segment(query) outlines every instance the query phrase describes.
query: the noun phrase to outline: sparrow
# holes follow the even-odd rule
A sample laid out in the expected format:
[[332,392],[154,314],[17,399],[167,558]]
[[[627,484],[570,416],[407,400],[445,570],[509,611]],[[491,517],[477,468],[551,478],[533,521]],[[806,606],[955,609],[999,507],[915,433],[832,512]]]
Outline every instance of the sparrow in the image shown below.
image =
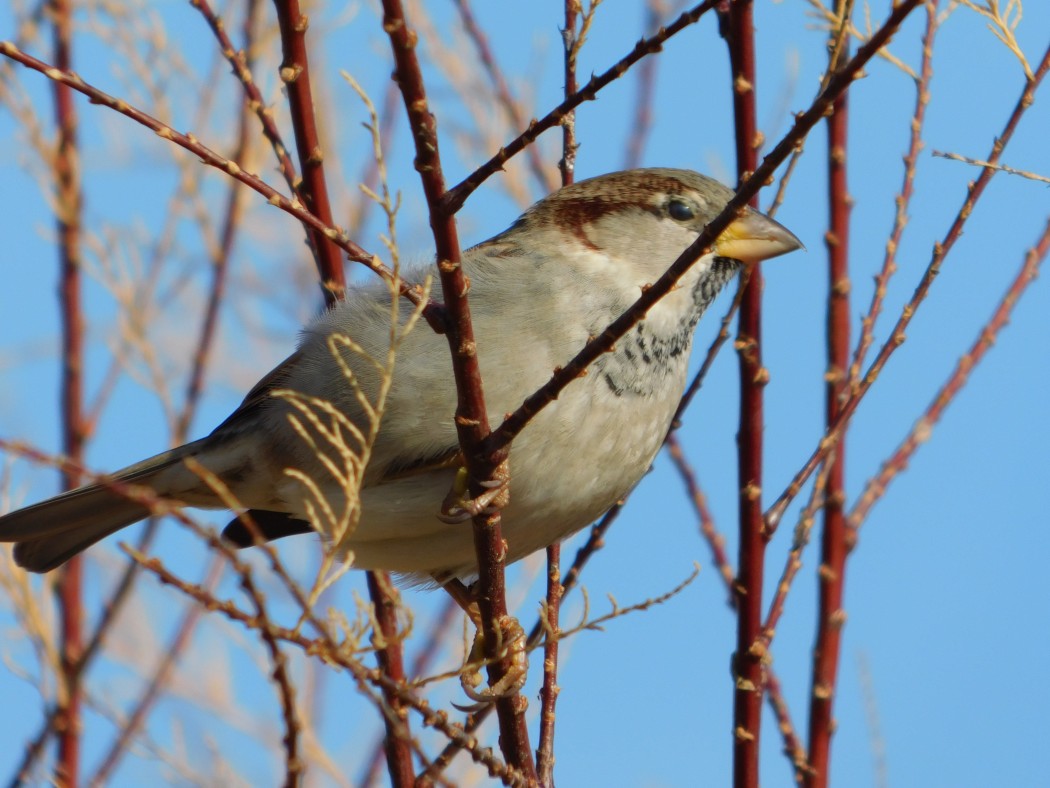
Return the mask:
[[[234,508],[251,516],[251,528],[239,516],[222,533],[236,547],[314,530],[332,539],[328,519],[348,503],[346,485],[336,482],[317,425],[369,432],[368,406],[383,394],[384,376],[376,363],[397,343],[382,414],[359,485],[359,519],[343,538],[356,568],[388,570],[424,583],[436,578],[471,578],[477,571],[471,525],[451,519],[446,499],[462,464],[454,421],[456,392],[446,340],[422,324],[403,335],[391,327],[412,321],[414,309],[381,281],[350,289],[345,298],[305,327],[295,352],[260,381],[226,420],[207,436],[115,472],[111,482],[145,488],[162,501],[208,509]],[[697,237],[733,196],[732,190],[711,178],[683,169],[651,168],[610,173],[566,186],[534,204],[505,231],[463,253],[488,418],[496,425],[637,299]],[[757,211],[745,209],[671,291],[621,340],[534,418],[511,444],[509,498],[501,516],[509,563],[565,538],[597,519],[640,480],[661,447],[684,389],[694,329],[706,309],[743,266],[802,248],[800,241],[783,226]],[[151,514],[148,506],[103,484],[90,484],[0,517],[0,541],[13,542],[16,563],[33,572],[49,572],[105,537]],[[433,264],[404,274],[418,281],[437,274]],[[316,422],[306,416],[306,407],[315,408]]]

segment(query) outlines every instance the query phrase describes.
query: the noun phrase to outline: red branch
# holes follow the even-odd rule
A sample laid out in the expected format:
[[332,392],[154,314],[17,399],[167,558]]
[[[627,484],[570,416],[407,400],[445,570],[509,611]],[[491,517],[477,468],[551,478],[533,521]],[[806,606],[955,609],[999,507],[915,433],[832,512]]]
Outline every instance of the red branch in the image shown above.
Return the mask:
[[[844,435],[829,461],[826,485],[820,566],[818,573],[818,617],[816,642],[813,653],[809,723],[809,761],[811,768],[805,775],[806,786],[824,788],[828,783],[831,737],[833,730],[833,699],[838,670],[842,627],[845,621],[843,606],[847,532],[845,518],[845,439]],[[851,201],[847,181],[848,109],[846,93],[835,102],[828,120],[828,164],[829,228],[825,237],[828,253],[826,411],[827,429],[836,421],[849,391],[848,370],[850,353],[849,244]]]
[[[375,648],[378,665],[384,675],[401,684],[406,683],[403,659],[402,639],[398,627],[399,596],[387,572],[369,571],[367,575],[368,588],[375,610],[375,617],[379,632],[373,635],[372,643]],[[384,745],[391,784],[395,788],[407,788],[414,784],[411,738],[408,726],[408,708],[395,693],[383,691],[388,708],[383,715],[386,732]]]
[[[308,209],[329,227],[333,224],[323,165],[324,159],[313,105],[306,38],[309,20],[300,10],[298,0],[275,0],[284,54],[280,75],[286,84],[302,179],[299,189]],[[381,631],[382,647],[376,652],[380,669],[395,681],[404,681],[402,642],[396,635],[398,598],[386,572],[367,572],[367,584]],[[391,714],[384,717],[387,727],[386,750],[390,778],[395,786],[409,786],[413,775],[407,712],[395,698],[388,697]],[[346,282],[338,247],[322,232],[308,229],[326,303],[329,307],[344,298]]]
[[[423,78],[415,50],[417,35],[408,26],[400,0],[384,0],[384,29],[389,36],[396,65],[395,77],[403,96],[416,148],[415,166],[421,178],[429,209],[446,312],[445,322],[457,392],[456,427],[470,480],[470,494],[476,498],[485,492],[487,482],[498,477],[505,483],[509,477],[506,446],[488,450],[484,443],[490,432],[467,294],[470,284],[462,269],[459,242],[453,214],[446,209],[446,191],[439,153],[436,120],[429,110]],[[506,548],[502,535],[499,511],[474,517],[473,528],[479,575],[477,596],[491,684],[499,682],[512,668],[512,656],[498,653],[502,635],[511,620],[507,609],[504,571]],[[496,701],[500,727],[500,745],[509,764],[535,780],[535,770],[525,717],[527,701],[514,691]]]
[[[323,167],[324,156],[320,143],[311,89],[306,34],[309,24],[308,17],[300,12],[298,0],[275,0],[284,56],[279,75],[286,86],[302,179],[300,190],[307,209],[328,227],[334,226]],[[346,282],[339,249],[321,230],[307,226],[307,232],[320,276],[325,302],[329,307],[342,297]]]
[[[556,543],[547,547],[547,574],[545,603],[541,614],[544,618],[547,635],[544,644],[543,677],[540,693],[540,724],[537,752],[537,769],[540,785],[554,788],[554,741],[557,699],[560,691],[557,681],[559,652],[560,606],[565,591],[560,578],[561,543]],[[564,27],[562,31],[564,50],[564,94],[568,97],[577,91],[576,64],[579,42],[577,31],[578,1],[564,0]],[[575,113],[570,111],[563,122],[563,151],[559,166],[563,187],[573,183],[577,145],[575,131]]]
[[[83,411],[83,316],[81,310],[81,225],[82,201],[77,142],[77,122],[72,89],[56,81],[53,88],[58,141],[52,162],[55,181],[59,266],[59,290],[62,342],[60,410],[63,453],[77,463],[82,461],[85,435]],[[59,786],[76,786],[79,780],[81,691],[77,666],[83,648],[82,561],[77,558],[66,564],[58,579],[61,635],[60,653],[62,692],[55,724],[59,736],[55,780]],[[50,9],[56,65],[65,71],[71,67],[72,30],[71,9],[69,0],[52,0]],[[63,485],[66,490],[77,486],[79,478],[75,472],[63,471]]]
[[[740,381],[740,423],[738,435],[739,531],[738,574],[733,589],[736,596],[737,638],[733,664],[734,694],[733,753],[734,786],[753,788],[759,784],[759,741],[761,721],[764,651],[759,648],[762,622],[762,595],[766,541],[763,532],[761,493],[763,452],[764,400],[763,389],[769,378],[761,359],[761,272],[756,267],[742,287],[736,346],[738,353]],[[721,3],[718,9],[722,33],[727,41],[730,56],[738,179],[743,182],[756,167],[759,142],[755,102],[755,67],[753,9],[751,0]],[[749,203],[757,208],[757,198],[753,196]]]
[[[433,620],[422,646],[416,654],[407,675],[414,681],[426,673],[438,654],[444,638],[451,627],[461,609],[453,597],[448,596],[440,613]],[[371,749],[373,753],[366,768],[356,784],[364,786],[375,785],[378,780],[385,754],[386,734],[380,736]]]

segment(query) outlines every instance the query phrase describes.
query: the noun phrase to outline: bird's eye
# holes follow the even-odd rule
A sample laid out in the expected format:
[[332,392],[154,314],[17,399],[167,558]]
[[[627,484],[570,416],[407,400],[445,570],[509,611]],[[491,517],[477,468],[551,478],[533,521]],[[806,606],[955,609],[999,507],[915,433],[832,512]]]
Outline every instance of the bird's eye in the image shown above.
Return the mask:
[[671,218],[677,221],[689,221],[695,218],[695,213],[693,208],[687,203],[679,199],[672,199],[668,205],[668,212]]

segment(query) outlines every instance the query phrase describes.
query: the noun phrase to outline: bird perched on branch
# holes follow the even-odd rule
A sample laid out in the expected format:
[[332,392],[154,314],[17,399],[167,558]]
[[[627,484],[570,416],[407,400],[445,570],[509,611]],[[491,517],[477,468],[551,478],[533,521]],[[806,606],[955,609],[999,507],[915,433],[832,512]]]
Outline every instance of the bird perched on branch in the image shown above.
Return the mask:
[[[233,414],[206,437],[118,471],[110,477],[0,517],[0,541],[15,542],[16,562],[34,572],[50,571],[108,535],[149,515],[158,501],[244,512],[223,533],[236,546],[313,530],[352,553],[355,567],[395,571],[419,580],[477,574],[472,528],[453,516],[459,508],[446,497],[462,464],[453,417],[457,396],[446,340],[422,324],[405,333],[414,316],[412,306],[378,282],[355,290],[304,330],[297,351],[259,382]],[[463,253],[488,418],[495,425],[635,302],[723,209],[734,192],[708,177],[679,169],[641,169],[607,174],[565,187],[533,205],[507,230]],[[694,327],[709,304],[742,266],[801,248],[798,238],[772,219],[746,208],[668,293],[615,345],[528,423],[511,445],[509,500],[502,512],[508,563],[564,538],[594,521],[641,479],[664,440],[684,387]],[[407,273],[409,279],[435,273],[434,268]]]

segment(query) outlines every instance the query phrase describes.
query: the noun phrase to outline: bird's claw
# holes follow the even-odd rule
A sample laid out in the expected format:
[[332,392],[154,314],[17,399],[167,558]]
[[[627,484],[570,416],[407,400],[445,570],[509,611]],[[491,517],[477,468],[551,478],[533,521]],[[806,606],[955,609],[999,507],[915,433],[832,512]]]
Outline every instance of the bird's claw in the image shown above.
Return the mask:
[[464,692],[476,705],[468,707],[456,706],[464,711],[474,712],[498,700],[517,694],[525,684],[528,664],[525,633],[516,619],[510,616],[505,616],[500,619],[497,630],[498,646],[495,659],[509,658],[509,668],[496,682],[478,690],[483,681],[479,668],[486,662],[483,633],[478,630],[465,668],[459,679]]
[[509,502],[509,472],[505,461],[497,467],[492,479],[480,483],[486,491],[473,499],[469,497],[469,476],[466,468],[462,467],[458,469],[453,485],[443,501],[438,517],[441,521],[451,524],[458,524],[482,514],[492,514],[504,508]]

